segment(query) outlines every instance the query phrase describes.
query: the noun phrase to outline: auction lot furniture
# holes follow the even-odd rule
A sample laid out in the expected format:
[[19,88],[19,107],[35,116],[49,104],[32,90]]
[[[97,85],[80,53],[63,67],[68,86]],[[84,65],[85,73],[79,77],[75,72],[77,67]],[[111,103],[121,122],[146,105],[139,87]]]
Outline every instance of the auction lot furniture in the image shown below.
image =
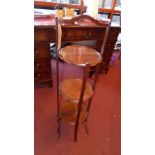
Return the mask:
[[[107,39],[107,38],[109,31],[109,27],[110,23],[104,23],[104,38],[102,42],[102,50],[99,52],[92,48],[86,46],[80,45],[69,45],[62,48],[61,47],[61,38],[63,34],[60,23],[60,22],[57,17],[56,20],[56,43],[57,49],[56,56],[57,86],[57,115],[58,129],[57,127],[58,139],[60,136],[60,121],[62,121],[67,124],[74,125],[74,139],[75,143],[77,140],[77,136],[79,124],[84,123],[86,131],[88,134],[87,120],[93,94],[95,87],[96,82],[102,60],[102,56],[105,46]],[[71,78],[63,79],[61,82],[59,79],[59,74],[61,74],[59,71],[59,59],[61,59],[66,63],[84,67],[84,71],[83,76],[82,78]],[[89,16],[84,15],[80,15],[82,16],[77,17],[72,20],[74,23],[78,23],[84,20],[84,19],[97,25],[101,24],[93,18]],[[95,74],[94,79],[92,84],[89,83],[89,78],[88,74],[90,69],[90,66],[96,66]],[[90,29],[90,32],[87,30],[88,34],[93,32]]]

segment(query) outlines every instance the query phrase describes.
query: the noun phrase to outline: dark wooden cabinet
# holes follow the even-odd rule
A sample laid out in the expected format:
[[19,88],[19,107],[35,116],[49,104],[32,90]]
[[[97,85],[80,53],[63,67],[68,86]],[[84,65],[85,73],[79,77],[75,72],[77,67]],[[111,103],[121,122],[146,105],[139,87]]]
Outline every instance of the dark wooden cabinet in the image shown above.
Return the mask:
[[50,48],[49,35],[48,31],[47,31],[43,29],[35,29],[34,40],[34,79],[35,83],[49,83],[50,86],[52,86],[52,80],[51,65]]
[[117,38],[121,30],[121,28],[119,27],[110,27],[110,29],[107,41],[105,48],[105,51],[103,55],[102,68],[102,72],[107,73],[109,68],[109,64],[113,53],[114,51],[115,44],[117,40]]

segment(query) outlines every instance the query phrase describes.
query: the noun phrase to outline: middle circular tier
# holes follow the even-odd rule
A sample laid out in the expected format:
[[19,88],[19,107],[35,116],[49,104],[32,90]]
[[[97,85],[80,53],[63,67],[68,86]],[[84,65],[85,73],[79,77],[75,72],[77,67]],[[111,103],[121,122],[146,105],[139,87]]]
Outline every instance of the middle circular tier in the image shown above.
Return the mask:
[[85,66],[87,64],[91,64],[89,65],[94,66],[98,64],[99,63],[101,63],[102,59],[102,58],[101,54],[94,49],[86,46],[72,45],[71,46],[67,46],[63,48],[60,49],[59,53],[59,57],[63,60],[68,63],[74,64],[82,66]]
[[[60,85],[60,92],[64,98],[73,102],[78,103],[79,101],[81,91],[82,83],[82,79],[65,79]],[[92,97],[93,93],[93,91],[91,86],[87,81],[86,86],[83,99],[84,101],[87,100]]]

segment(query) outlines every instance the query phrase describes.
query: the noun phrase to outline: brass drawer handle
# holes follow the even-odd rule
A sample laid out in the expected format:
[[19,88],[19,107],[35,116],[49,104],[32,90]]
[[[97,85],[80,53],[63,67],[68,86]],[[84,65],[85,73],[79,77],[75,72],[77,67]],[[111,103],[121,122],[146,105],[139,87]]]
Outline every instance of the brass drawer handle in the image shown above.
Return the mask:
[[37,63],[35,67],[35,69],[41,68],[40,67],[40,63]]
[[92,33],[83,33],[83,37],[86,38],[88,38],[92,36]]
[[41,74],[38,74],[37,77],[40,78],[41,76]]
[[39,50],[35,50],[35,56],[37,56],[39,52],[37,51]]
[[71,34],[69,33],[67,33],[67,37],[71,37]]
[[41,74],[37,74],[37,78],[36,76],[35,80],[39,80],[41,76]]
[[89,35],[90,38],[92,35],[93,34],[89,32],[88,36]]
[[86,38],[87,38],[87,34],[85,33],[83,33],[83,37]]

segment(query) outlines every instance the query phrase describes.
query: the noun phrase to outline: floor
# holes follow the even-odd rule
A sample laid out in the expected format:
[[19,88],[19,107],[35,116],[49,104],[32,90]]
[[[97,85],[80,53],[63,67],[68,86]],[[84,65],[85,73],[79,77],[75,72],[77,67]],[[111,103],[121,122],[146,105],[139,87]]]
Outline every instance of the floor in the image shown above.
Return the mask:
[[[76,143],[73,140],[73,126],[67,125],[61,122],[61,135],[60,139],[57,139],[57,133],[56,126],[57,128],[56,117],[56,90],[55,83],[52,88],[48,88],[48,86],[40,86],[35,88],[34,93],[35,100],[34,104],[35,110],[35,118],[34,131],[35,135],[34,139],[35,149],[35,155],[121,155],[121,67],[120,60],[117,60],[110,68],[107,75],[101,74],[99,75],[94,94],[94,96],[90,110],[90,114],[88,119],[89,135],[86,134],[84,126],[82,124],[79,126],[78,139]],[[73,65],[62,64],[60,67],[61,69],[61,79],[69,77],[76,77],[82,74],[82,68],[73,66]],[[53,60],[51,63],[54,82],[55,82],[55,62]]]

